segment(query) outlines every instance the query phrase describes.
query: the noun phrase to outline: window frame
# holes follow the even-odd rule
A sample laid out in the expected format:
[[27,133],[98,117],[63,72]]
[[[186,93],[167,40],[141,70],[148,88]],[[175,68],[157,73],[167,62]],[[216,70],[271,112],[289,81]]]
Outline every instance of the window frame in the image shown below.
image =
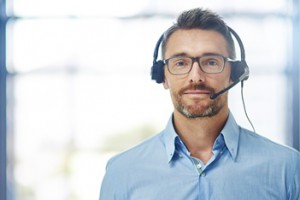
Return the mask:
[[1,176],[0,183],[0,199],[6,200],[7,198],[7,142],[7,125],[6,104],[7,106],[6,100],[7,96],[6,91],[7,76],[6,63],[6,27],[8,19],[6,15],[6,0],[0,0],[0,56],[0,178]]

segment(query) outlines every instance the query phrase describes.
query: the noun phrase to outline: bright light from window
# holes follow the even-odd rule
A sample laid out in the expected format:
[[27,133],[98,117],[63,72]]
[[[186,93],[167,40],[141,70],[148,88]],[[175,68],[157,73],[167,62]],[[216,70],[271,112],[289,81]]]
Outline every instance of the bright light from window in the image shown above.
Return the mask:
[[[253,10],[250,12],[282,12],[287,6],[286,0],[271,0],[262,2],[258,0],[248,1],[233,0],[229,1],[169,0],[163,1],[155,0],[113,0],[109,1],[89,0],[85,1],[73,0],[14,0],[14,14],[24,17],[37,17],[12,21],[8,24],[7,45],[7,63],[9,72],[16,73],[12,78],[13,97],[10,102],[13,106],[14,159],[15,193],[16,199],[49,200],[97,199],[106,162],[112,155],[135,144],[162,129],[171,115],[172,107],[168,92],[163,87],[150,80],[150,68],[152,64],[153,49],[159,36],[173,23],[175,15],[184,9],[201,6],[228,13]],[[251,72],[249,80],[245,84],[245,98],[249,115],[259,133],[280,143],[285,143],[285,89],[286,81],[283,72],[285,68],[287,43],[289,32],[289,23],[283,20],[268,18],[263,19],[236,18],[233,14],[228,21],[241,36],[246,47],[247,59]],[[230,91],[230,107],[240,125],[250,128],[242,109],[239,85]],[[154,14],[154,16],[136,18],[132,16]],[[267,90],[269,95],[264,95]]]
[[24,16],[87,16],[98,16],[119,17],[123,17],[135,15],[144,10],[149,3],[150,0],[125,0],[127,1],[119,0],[111,0],[107,1],[97,0],[84,0],[86,1],[78,0],[41,0],[14,0],[13,6],[15,15]]

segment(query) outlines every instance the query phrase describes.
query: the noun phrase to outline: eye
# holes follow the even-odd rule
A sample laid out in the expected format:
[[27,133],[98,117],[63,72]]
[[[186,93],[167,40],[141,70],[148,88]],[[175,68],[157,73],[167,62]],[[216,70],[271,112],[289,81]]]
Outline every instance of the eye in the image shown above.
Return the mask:
[[204,67],[214,68],[221,67],[223,66],[223,62],[222,57],[218,56],[205,56],[201,58],[201,65]]
[[170,61],[171,66],[175,68],[183,68],[189,66],[191,61],[187,58],[182,58],[178,57],[180,58],[172,58]]
[[204,64],[208,66],[219,66],[219,64],[218,60],[212,59],[208,60],[207,60]]
[[178,60],[173,64],[177,67],[183,67],[187,65],[187,62],[184,60]]

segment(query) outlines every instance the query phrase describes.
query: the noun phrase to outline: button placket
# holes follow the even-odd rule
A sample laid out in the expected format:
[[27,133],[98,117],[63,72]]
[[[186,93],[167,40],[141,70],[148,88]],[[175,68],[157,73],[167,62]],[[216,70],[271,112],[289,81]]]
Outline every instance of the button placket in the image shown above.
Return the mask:
[[203,173],[201,164],[200,164],[198,160],[194,158],[192,158],[194,165],[196,168],[200,176],[202,173]]

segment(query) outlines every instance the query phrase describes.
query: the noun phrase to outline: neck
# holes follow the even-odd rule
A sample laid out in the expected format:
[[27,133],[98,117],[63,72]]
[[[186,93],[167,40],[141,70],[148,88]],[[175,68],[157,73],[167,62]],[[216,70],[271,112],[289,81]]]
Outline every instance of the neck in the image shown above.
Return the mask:
[[227,120],[228,114],[228,108],[224,108],[224,109],[214,116],[210,117],[203,117],[191,119],[184,116],[180,113],[174,110],[174,125],[177,133],[188,149],[192,156],[200,159],[204,164],[208,161],[212,155],[212,148],[214,143],[220,132],[223,128]]

